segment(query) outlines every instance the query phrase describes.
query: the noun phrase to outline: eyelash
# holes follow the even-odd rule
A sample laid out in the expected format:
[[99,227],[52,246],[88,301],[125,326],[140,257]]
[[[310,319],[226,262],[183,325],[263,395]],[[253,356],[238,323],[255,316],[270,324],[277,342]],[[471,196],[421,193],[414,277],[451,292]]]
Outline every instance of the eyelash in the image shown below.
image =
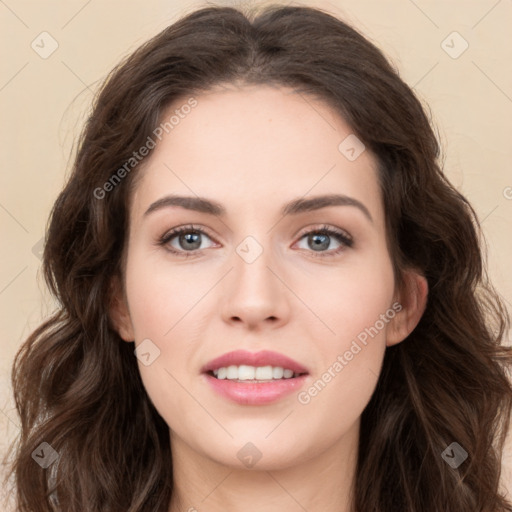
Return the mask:
[[[341,247],[333,251],[323,251],[319,252],[311,251],[314,257],[331,257],[339,254],[347,248],[351,248],[353,244],[352,238],[346,235],[343,231],[325,225],[320,228],[315,228],[305,232],[300,235],[299,240],[310,234],[324,234],[332,237],[341,243]],[[192,251],[179,251],[167,245],[172,239],[181,234],[193,232],[201,234],[213,239],[205,230],[195,227],[192,225],[188,225],[172,229],[171,231],[165,233],[157,242],[157,246],[164,246],[170,252],[181,257],[186,257],[197,256],[197,252],[201,249],[196,249]]]

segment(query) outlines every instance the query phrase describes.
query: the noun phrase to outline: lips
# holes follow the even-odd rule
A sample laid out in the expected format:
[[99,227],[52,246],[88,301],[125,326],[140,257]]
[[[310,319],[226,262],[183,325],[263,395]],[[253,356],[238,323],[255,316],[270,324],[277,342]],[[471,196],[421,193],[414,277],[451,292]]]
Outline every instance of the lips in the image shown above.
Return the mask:
[[[203,380],[218,396],[240,405],[267,405],[285,398],[293,393],[298,391],[309,381],[311,377],[307,368],[289,357],[279,353],[266,350],[254,353],[244,350],[237,350],[225,354],[210,361],[201,368],[201,376]],[[266,376],[270,369],[277,372],[277,376],[272,375],[270,380],[261,375],[254,375],[255,380],[248,376],[250,372],[249,368],[263,370]],[[220,372],[235,370],[238,366],[238,380],[233,377],[220,376]],[[293,370],[293,375],[284,375],[292,372]]]
[[223,367],[246,365],[250,366],[259,367],[269,366],[286,368],[292,370],[298,374],[308,374],[308,369],[296,361],[282,354],[272,351],[266,350],[254,353],[244,350],[237,350],[225,354],[210,361],[201,368],[201,373],[208,373]]

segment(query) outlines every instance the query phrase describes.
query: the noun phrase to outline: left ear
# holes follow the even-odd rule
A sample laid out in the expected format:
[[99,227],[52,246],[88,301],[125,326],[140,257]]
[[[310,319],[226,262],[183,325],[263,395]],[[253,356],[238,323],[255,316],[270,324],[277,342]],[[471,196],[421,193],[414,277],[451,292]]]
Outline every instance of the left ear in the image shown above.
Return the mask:
[[386,345],[391,346],[400,343],[412,332],[419,322],[426,308],[428,293],[428,284],[426,278],[415,270],[409,269],[404,271],[404,282],[402,288],[397,295],[396,300],[402,307],[402,308],[389,323],[386,333]]

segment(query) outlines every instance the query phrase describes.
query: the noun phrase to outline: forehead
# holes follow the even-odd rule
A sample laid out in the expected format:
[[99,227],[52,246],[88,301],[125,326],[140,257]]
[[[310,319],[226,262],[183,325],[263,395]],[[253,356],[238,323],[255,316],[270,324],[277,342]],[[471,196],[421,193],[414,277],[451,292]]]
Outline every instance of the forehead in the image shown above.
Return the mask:
[[207,93],[195,95],[196,106],[180,111],[180,106],[186,105],[189,98],[184,96],[168,107],[162,117],[163,124],[174,115],[179,121],[162,134],[161,139],[145,162],[135,188],[133,204],[137,217],[151,203],[167,193],[172,193],[214,198],[229,208],[251,210],[255,215],[263,209],[274,207],[276,211],[289,199],[305,196],[333,193],[345,194],[364,202],[375,219],[383,216],[378,182],[376,160],[366,149],[355,160],[347,158],[346,145],[358,144],[351,127],[328,105],[320,100],[285,87],[258,86],[218,87]]

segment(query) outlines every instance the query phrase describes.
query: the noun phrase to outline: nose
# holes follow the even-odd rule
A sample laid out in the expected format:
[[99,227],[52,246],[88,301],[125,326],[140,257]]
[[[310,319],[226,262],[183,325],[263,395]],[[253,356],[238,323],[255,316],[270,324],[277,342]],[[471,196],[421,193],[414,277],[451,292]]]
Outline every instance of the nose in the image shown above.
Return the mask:
[[288,321],[290,314],[290,291],[280,273],[276,259],[272,257],[270,250],[265,249],[252,261],[243,257],[243,253],[233,255],[233,268],[227,277],[225,285],[222,291],[222,314],[224,321],[228,323],[244,325],[249,330],[258,330],[268,328],[277,328],[283,325]]

